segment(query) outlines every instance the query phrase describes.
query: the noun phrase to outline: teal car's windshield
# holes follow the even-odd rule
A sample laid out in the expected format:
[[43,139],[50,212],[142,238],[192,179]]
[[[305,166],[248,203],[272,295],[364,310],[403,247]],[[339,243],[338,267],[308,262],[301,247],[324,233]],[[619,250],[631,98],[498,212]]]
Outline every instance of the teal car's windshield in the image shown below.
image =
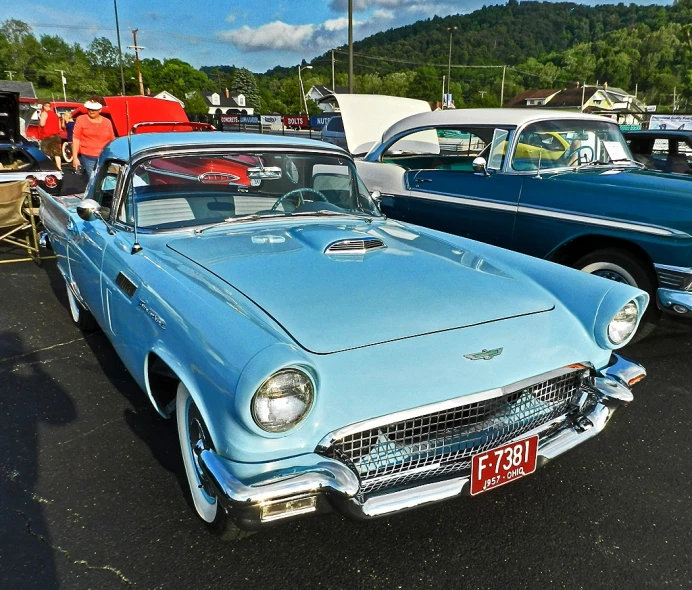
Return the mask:
[[521,171],[554,168],[575,167],[586,165],[628,164],[632,163],[632,155],[617,125],[609,122],[592,119],[567,119],[543,121],[528,125],[519,134],[512,160],[512,169]]
[[265,151],[234,152],[228,153],[156,156],[141,162],[133,169],[123,202],[117,216],[119,221],[132,225],[136,222],[138,227],[148,229],[171,229],[202,226],[223,222],[243,221],[298,215],[352,215],[381,216],[350,160],[341,156],[299,152],[293,153]]

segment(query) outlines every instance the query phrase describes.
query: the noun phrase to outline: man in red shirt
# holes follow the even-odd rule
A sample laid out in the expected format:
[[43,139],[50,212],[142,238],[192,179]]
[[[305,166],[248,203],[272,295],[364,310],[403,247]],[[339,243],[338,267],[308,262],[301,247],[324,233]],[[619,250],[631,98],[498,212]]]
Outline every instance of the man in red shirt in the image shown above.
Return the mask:
[[73,167],[77,170],[81,164],[88,176],[91,176],[99,156],[105,145],[115,138],[111,121],[101,115],[103,99],[97,96],[92,96],[84,104],[87,110],[87,116],[79,116],[74,124],[72,145],[73,159]]
[[62,171],[61,154],[60,120],[56,113],[53,111],[50,103],[43,103],[42,110],[39,120],[39,127],[38,132],[41,142],[40,147],[41,151],[49,157],[54,158],[57,168]]

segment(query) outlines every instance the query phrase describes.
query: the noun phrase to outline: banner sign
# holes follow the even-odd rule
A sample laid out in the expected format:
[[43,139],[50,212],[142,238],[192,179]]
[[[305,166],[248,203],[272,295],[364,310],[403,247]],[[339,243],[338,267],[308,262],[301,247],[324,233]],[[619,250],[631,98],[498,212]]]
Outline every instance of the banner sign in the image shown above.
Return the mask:
[[259,116],[255,115],[241,115],[240,118],[240,123],[243,124],[250,124],[257,125],[261,122]]
[[278,115],[261,115],[261,124],[264,126],[269,126],[273,127],[278,126],[280,129],[283,124],[283,120],[282,116]]
[[310,121],[308,115],[287,115],[283,117],[284,125],[288,127],[297,128],[305,128],[309,127]]
[[314,129],[320,129],[326,125],[329,120],[333,117],[333,115],[329,116],[321,115],[314,115],[310,117],[310,126]]
[[239,116],[237,115],[221,115],[221,123],[224,124],[237,124],[241,121],[239,121]]
[[650,117],[649,129],[692,130],[692,115],[669,115],[657,114]]

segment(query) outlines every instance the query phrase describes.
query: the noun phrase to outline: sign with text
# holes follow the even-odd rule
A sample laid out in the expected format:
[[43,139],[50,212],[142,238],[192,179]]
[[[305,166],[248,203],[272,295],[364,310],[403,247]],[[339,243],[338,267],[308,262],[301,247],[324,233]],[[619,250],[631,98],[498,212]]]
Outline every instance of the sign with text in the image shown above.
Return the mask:
[[279,129],[283,124],[283,119],[281,115],[261,115],[261,124],[264,126],[269,126],[273,128],[278,126]]
[[649,129],[689,130],[692,130],[692,115],[669,115],[657,114],[651,116],[650,120]]
[[284,124],[286,127],[297,128],[305,128],[309,127],[310,123],[309,117],[306,115],[286,115],[283,119]]
[[259,116],[255,115],[241,115],[240,118],[240,123],[243,124],[250,124],[257,125],[261,122]]
[[314,115],[310,117],[310,124],[313,129],[319,129],[323,128],[332,117],[333,115],[329,116],[321,115]]
[[220,119],[222,124],[239,124],[240,120],[238,115],[221,115]]

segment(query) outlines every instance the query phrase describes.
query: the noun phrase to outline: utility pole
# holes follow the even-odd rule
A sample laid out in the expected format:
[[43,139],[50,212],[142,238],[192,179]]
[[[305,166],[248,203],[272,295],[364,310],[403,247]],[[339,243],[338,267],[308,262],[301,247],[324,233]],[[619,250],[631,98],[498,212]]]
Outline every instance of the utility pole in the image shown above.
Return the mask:
[[64,100],[66,103],[66,86],[67,82],[64,73],[66,72],[63,70],[55,70],[56,72],[60,72],[61,76],[61,80],[63,89],[63,94]]
[[8,74],[10,81],[14,80],[13,79],[13,74],[18,73],[15,71],[3,71],[7,74]]
[[135,53],[136,61],[136,65],[139,85],[140,95],[144,95],[144,90],[142,77],[140,69],[139,50],[145,49],[145,47],[139,46],[137,44],[137,40],[136,36],[138,29],[132,30],[134,42],[134,46],[127,46],[131,49],[134,49]]
[[117,0],[113,0],[114,4],[115,20],[118,45],[119,65],[121,81],[122,95],[125,96],[126,94],[124,73],[122,55],[121,42],[119,24],[118,14],[117,7]]
[[448,63],[447,86],[447,93],[450,94],[451,72],[451,65],[452,43],[452,39],[453,31],[457,30],[458,27],[454,26],[446,28],[450,32],[449,43],[449,50]]
[[348,58],[349,62],[348,77],[348,93],[353,95],[354,91],[353,68],[353,0],[348,0]]
[[334,50],[332,50],[331,53],[331,62],[332,84],[331,86],[332,92],[335,92],[335,63]]
[[506,69],[507,65],[503,66],[503,71],[501,87],[500,107],[502,108],[504,105],[504,91],[505,81]]
[[445,101],[445,77],[443,74],[442,85],[442,96],[441,109],[444,109]]

